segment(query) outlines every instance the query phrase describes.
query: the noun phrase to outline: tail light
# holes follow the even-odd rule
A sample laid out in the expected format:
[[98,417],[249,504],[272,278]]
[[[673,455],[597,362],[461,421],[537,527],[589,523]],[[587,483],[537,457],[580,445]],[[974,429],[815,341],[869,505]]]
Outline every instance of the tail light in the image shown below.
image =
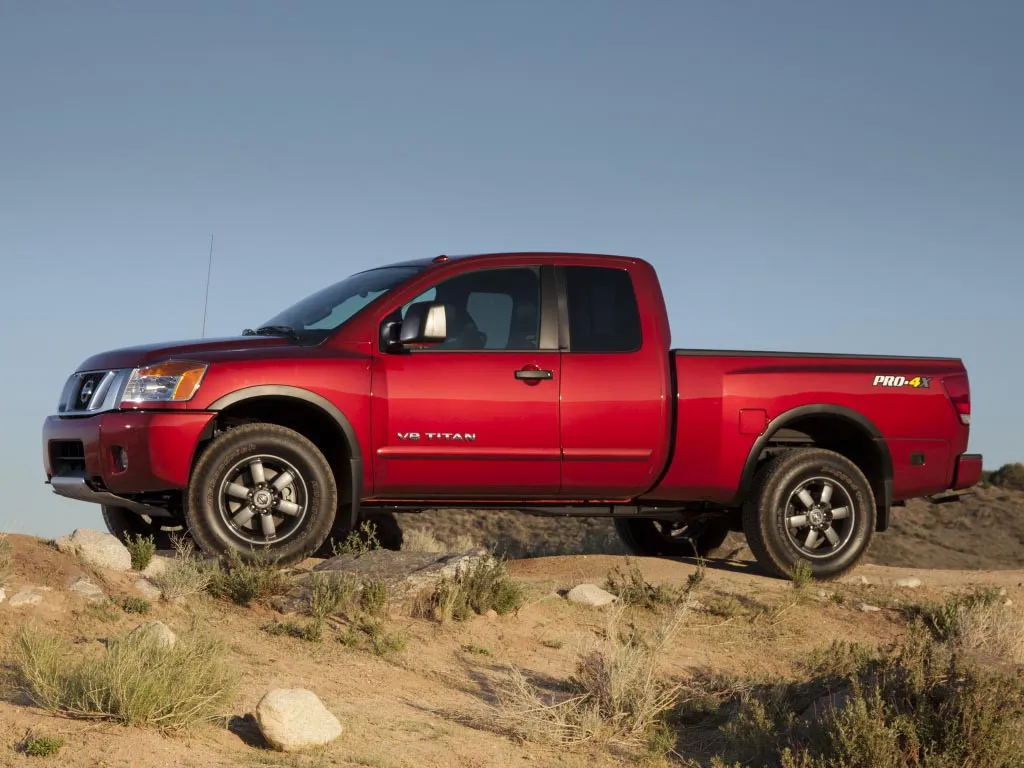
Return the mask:
[[942,380],[944,387],[962,424],[969,425],[971,412],[970,399],[970,389],[967,374],[960,374],[946,377]]

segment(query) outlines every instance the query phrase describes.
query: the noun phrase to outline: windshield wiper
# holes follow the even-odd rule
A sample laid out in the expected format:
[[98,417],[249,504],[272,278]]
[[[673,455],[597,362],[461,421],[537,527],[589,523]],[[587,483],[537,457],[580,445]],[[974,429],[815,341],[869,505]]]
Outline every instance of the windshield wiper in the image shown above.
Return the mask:
[[248,328],[243,330],[242,335],[283,336],[290,338],[296,341],[300,340],[299,334],[292,327],[284,325],[270,325],[260,327],[255,330]]

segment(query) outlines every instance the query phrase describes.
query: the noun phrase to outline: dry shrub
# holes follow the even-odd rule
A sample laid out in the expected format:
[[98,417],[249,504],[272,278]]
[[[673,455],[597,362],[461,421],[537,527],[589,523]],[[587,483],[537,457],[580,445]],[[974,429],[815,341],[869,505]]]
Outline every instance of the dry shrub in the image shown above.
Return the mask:
[[138,571],[142,571],[149,565],[156,551],[155,541],[153,536],[143,536],[137,533],[134,537],[130,534],[126,534],[123,544],[124,543],[130,554],[131,560],[131,569]]
[[179,601],[205,593],[212,579],[216,566],[216,562],[205,560],[196,554],[194,545],[190,539],[176,536],[171,539],[176,554],[162,573],[150,579],[161,591],[163,599],[169,601]]
[[240,555],[234,550],[229,550],[227,554],[221,558],[219,566],[213,572],[206,590],[215,597],[226,599],[240,606],[247,607],[254,601],[261,601],[284,593],[290,585],[287,575],[278,567],[277,559],[272,557],[266,549],[256,549],[252,561],[243,561]]
[[903,612],[913,620],[919,621],[939,640],[960,651],[979,651],[991,653],[1015,664],[1024,664],[1024,619],[1018,611],[1004,603],[1004,595],[994,588],[979,588],[955,595],[942,602],[905,607]]
[[[641,570],[634,560],[627,558],[626,562],[627,570],[625,571],[618,565],[611,569],[606,579],[605,589],[617,596],[622,604],[653,610],[668,606],[674,606],[686,597],[686,590],[663,584],[653,585],[646,581]],[[699,561],[698,566],[704,566]]]
[[8,534],[4,533],[0,533],[0,587],[4,587],[12,576],[13,572],[13,559],[11,543]]
[[11,659],[18,687],[33,703],[49,711],[74,717],[110,719],[129,725],[153,727],[162,730],[175,730],[223,716],[230,703],[236,679],[234,669],[223,660],[223,649],[218,640],[202,637],[180,637],[173,646],[164,645],[154,634],[141,633],[109,641],[102,654],[84,654],[60,635],[26,625],[22,626],[14,638]]
[[506,682],[499,692],[498,722],[503,729],[523,739],[553,746],[563,746],[592,741],[614,742],[629,746],[645,745],[658,730],[663,714],[676,705],[680,685],[667,682],[658,671],[658,664],[669,642],[677,633],[688,613],[694,592],[703,579],[704,570],[701,566],[691,577],[672,611],[665,616],[648,636],[624,633],[620,628],[626,606],[621,604],[612,610],[603,636],[579,656],[574,674],[567,680],[568,697],[556,700],[527,679],[518,668],[513,667]]
[[998,469],[988,475],[987,480],[990,484],[1006,489],[1011,490],[1024,491],[1024,463],[1011,463],[1002,466]]
[[[721,682],[710,692],[721,694],[719,704],[679,712],[677,724],[680,734],[692,733],[696,724],[715,727],[720,738],[719,765],[736,763],[794,768],[903,768],[910,766],[1009,768],[1019,765],[1024,751],[1024,680],[1020,675],[977,664],[937,638],[917,621],[903,640],[880,650],[836,642],[799,667],[796,680],[748,680]],[[712,700],[708,687],[704,685],[705,701]]]
[[446,622],[452,620],[465,620],[475,614],[481,615],[492,609],[501,616],[518,609],[524,601],[525,595],[522,585],[509,577],[504,561],[500,559],[488,558],[479,560],[459,572],[455,578],[442,579],[431,592],[417,601],[413,611],[414,615]]

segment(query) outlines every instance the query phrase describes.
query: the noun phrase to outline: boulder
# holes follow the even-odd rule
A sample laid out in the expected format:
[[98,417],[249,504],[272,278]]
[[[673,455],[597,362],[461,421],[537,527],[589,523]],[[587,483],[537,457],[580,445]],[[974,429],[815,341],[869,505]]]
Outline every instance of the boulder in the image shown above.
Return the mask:
[[91,529],[77,529],[70,535],[56,540],[55,545],[60,552],[77,556],[82,562],[95,567],[118,571],[127,571],[131,569],[131,554],[121,541],[111,534]]
[[10,598],[9,605],[12,607],[23,607],[36,605],[42,602],[43,598],[43,592],[38,588],[29,586],[21,589]]
[[177,638],[175,634],[167,625],[162,622],[154,620],[142,623],[133,629],[127,636],[131,639],[135,639],[143,637],[150,637],[159,644],[169,647],[173,646],[176,642]]
[[147,599],[155,601],[160,599],[162,595],[162,591],[153,583],[144,577],[140,577],[135,581],[135,589]]
[[894,580],[894,586],[905,588],[915,589],[921,586],[922,584],[921,580],[916,577],[905,577]]
[[347,554],[331,558],[313,568],[314,573],[325,573],[352,574],[363,580],[378,578],[386,584],[392,597],[398,599],[436,585],[444,579],[454,578],[479,563],[490,561],[492,556],[485,549],[476,548],[463,553],[427,553],[379,549],[360,554]]
[[262,734],[270,746],[280,751],[293,752],[329,743],[340,736],[343,729],[341,723],[323,704],[314,692],[304,689],[273,689],[266,693],[257,705],[255,713],[256,720]]
[[600,607],[608,605],[616,601],[619,598],[594,584],[584,583],[576,586],[567,593],[566,597],[569,601],[587,606]]
[[93,602],[104,600],[106,596],[103,589],[84,576],[78,576],[71,579],[68,587],[69,591]]

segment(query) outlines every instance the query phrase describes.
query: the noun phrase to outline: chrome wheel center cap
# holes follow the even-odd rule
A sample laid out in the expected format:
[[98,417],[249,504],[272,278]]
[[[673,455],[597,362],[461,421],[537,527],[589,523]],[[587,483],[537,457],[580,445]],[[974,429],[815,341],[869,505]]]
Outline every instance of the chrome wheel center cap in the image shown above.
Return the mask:
[[808,520],[812,526],[821,526],[824,522],[824,512],[820,509],[813,509],[808,511]]
[[261,508],[265,508],[269,507],[272,501],[272,496],[268,490],[259,490],[254,495],[253,500],[254,506]]

